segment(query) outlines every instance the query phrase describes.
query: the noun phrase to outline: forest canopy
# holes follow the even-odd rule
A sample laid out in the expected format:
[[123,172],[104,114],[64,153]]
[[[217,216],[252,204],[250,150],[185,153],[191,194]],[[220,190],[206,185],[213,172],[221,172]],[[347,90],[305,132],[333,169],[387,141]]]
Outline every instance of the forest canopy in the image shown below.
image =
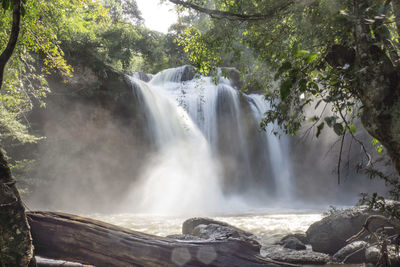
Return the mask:
[[[400,6],[398,1],[350,1],[316,0],[302,1],[216,1],[191,1],[169,0],[183,8],[209,15],[208,19],[198,27],[194,25],[186,29],[185,35],[180,38],[180,43],[189,54],[189,58],[202,74],[206,74],[220,64],[231,64],[240,69],[246,82],[244,90],[263,91],[272,108],[268,111],[262,124],[264,128],[268,123],[275,122],[288,134],[296,134],[305,123],[311,122],[316,129],[314,134],[318,137],[325,128],[331,128],[341,139],[342,147],[346,134],[356,141],[364,152],[364,158],[357,168],[365,170],[372,177],[383,177],[399,191],[397,175],[390,179],[381,172],[372,167],[373,161],[364,144],[356,137],[357,121],[361,119],[363,126],[373,137],[372,144],[380,155],[384,151],[391,157],[398,172],[400,163],[399,79],[399,56]],[[316,110],[323,110],[310,118],[305,115],[310,106]]]

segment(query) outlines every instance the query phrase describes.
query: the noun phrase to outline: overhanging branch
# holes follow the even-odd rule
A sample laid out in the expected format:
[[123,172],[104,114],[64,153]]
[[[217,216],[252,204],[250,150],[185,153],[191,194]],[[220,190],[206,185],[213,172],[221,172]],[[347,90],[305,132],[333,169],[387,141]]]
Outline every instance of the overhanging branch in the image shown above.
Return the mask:
[[209,15],[215,18],[221,18],[234,19],[244,21],[253,21],[264,20],[269,18],[278,12],[283,10],[287,8],[295,2],[293,1],[288,1],[285,3],[270,10],[266,13],[246,14],[236,13],[224,11],[205,8],[189,2],[180,0],[168,0],[172,3],[201,12]]
[[17,42],[20,29],[21,9],[21,0],[13,0],[13,15],[12,26],[10,36],[6,47],[4,51],[1,53],[0,58],[0,90],[1,90],[4,73],[5,66],[9,59],[10,59],[15,47]]

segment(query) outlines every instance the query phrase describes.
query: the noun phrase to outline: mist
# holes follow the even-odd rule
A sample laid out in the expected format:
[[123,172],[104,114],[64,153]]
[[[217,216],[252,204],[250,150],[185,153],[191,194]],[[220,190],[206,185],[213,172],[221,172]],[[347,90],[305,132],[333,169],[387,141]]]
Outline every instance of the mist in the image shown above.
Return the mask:
[[[260,131],[258,123],[269,106],[260,95],[241,95],[232,82],[223,78],[217,86],[208,78],[182,80],[187,70],[185,66],[160,72],[149,82],[140,81],[136,75],[126,79],[128,95],[121,101],[112,101],[106,98],[94,99],[88,98],[78,99],[55,94],[49,100],[47,108],[34,114],[37,129],[47,138],[37,146],[38,163],[32,175],[40,180],[33,193],[26,201],[31,209],[58,210],[77,213],[147,213],[173,215],[193,214],[198,215],[247,212],[265,209],[324,208],[330,205],[354,205],[361,192],[379,191],[384,186],[348,169],[342,170],[341,185],[337,181],[338,145],[332,146],[339,138],[327,128],[317,140],[312,132],[306,138],[302,137],[308,126],[296,137],[282,136],[278,138],[272,134],[273,124],[264,131]],[[362,156],[353,145],[353,149],[344,155],[343,161],[355,162]],[[348,139],[345,148],[351,143]]]

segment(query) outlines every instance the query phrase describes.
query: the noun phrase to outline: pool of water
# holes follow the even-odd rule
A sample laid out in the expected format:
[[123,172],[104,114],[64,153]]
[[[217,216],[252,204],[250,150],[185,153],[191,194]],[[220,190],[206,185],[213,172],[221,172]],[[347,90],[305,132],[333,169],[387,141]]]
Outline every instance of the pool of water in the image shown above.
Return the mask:
[[[251,232],[257,237],[259,242],[263,245],[267,245],[272,244],[278,241],[284,236],[291,233],[304,233],[312,223],[319,220],[323,217],[322,213],[315,213],[283,213],[279,214],[275,213],[265,214],[248,214],[232,215],[214,216],[208,217],[216,220],[225,222],[244,230]],[[100,220],[133,230],[159,236],[165,236],[175,234],[181,234],[182,224],[188,217],[175,217],[140,214],[123,213],[123,214],[106,215],[104,214],[93,214],[88,217]]]

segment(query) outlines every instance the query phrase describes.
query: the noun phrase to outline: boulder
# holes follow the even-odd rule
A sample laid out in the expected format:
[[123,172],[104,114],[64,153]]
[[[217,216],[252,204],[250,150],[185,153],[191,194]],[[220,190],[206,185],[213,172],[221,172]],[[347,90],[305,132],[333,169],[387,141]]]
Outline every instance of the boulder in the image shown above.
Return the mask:
[[240,90],[243,86],[243,81],[241,80],[240,73],[236,68],[228,67],[222,67],[221,69],[222,75],[230,79],[232,87],[236,88],[234,89]]
[[226,226],[214,224],[209,224],[207,225],[199,225],[194,228],[191,235],[204,239],[211,240],[221,240],[228,239],[232,238],[241,240],[251,244],[259,249],[262,247],[255,239],[254,235],[249,236],[245,234],[246,232],[239,229],[239,230],[231,226]]
[[272,245],[270,246],[264,247],[261,253],[262,256],[269,258],[276,261],[297,264],[327,264],[330,260],[330,256],[326,254],[322,253],[315,252],[310,250],[294,250],[290,249],[277,245]]
[[[344,263],[362,263],[366,262],[365,251],[368,244],[367,242],[363,241],[356,241],[352,243],[347,245],[341,249],[333,255],[332,260],[333,262]],[[346,260],[345,262],[343,261]]]
[[145,82],[149,82],[152,78],[153,76],[152,74],[148,74],[143,72],[133,72],[132,75],[134,77]]
[[195,77],[196,73],[196,71],[194,67],[189,65],[185,65],[184,67],[183,65],[183,72],[182,70],[181,80],[182,82],[186,81],[190,81],[191,80]]
[[378,260],[380,255],[380,250],[375,246],[371,246],[365,250],[365,254],[366,262],[376,264]]
[[182,228],[182,234],[191,234],[195,227],[201,224],[206,225],[212,224],[224,226],[227,226],[241,233],[246,236],[253,236],[253,234],[249,232],[247,232],[243,230],[224,222],[218,221],[208,218],[199,217],[195,217],[193,218],[188,219],[183,223]]
[[[365,258],[367,263],[371,263],[375,265],[375,267],[380,257],[380,249],[376,246],[370,246],[372,247],[368,247],[365,251]],[[388,249],[390,261],[393,267],[394,266],[400,266],[400,257],[399,253],[396,253],[395,248],[394,246],[388,246]]]
[[261,247],[255,236],[251,233],[245,231],[233,226],[226,223],[207,218],[192,218],[187,220],[183,223],[182,230],[183,235],[193,236],[201,239],[210,240],[214,240],[237,239],[243,241],[249,244],[259,251]]
[[[336,212],[311,225],[306,233],[313,250],[317,252],[326,253],[332,255],[336,253],[340,249],[347,245],[346,240],[360,231],[364,223],[369,216],[376,213],[370,211],[364,206],[360,206]],[[374,224],[372,224],[372,229],[374,228]]]
[[300,240],[295,237],[289,237],[285,239],[281,240],[283,241],[278,242],[285,248],[296,250],[305,250],[306,248],[306,247]]
[[280,240],[280,242],[282,242],[287,239],[293,237],[297,239],[303,243],[304,244],[309,244],[309,240],[305,234],[301,233],[294,233],[296,234],[291,234],[287,235]]

